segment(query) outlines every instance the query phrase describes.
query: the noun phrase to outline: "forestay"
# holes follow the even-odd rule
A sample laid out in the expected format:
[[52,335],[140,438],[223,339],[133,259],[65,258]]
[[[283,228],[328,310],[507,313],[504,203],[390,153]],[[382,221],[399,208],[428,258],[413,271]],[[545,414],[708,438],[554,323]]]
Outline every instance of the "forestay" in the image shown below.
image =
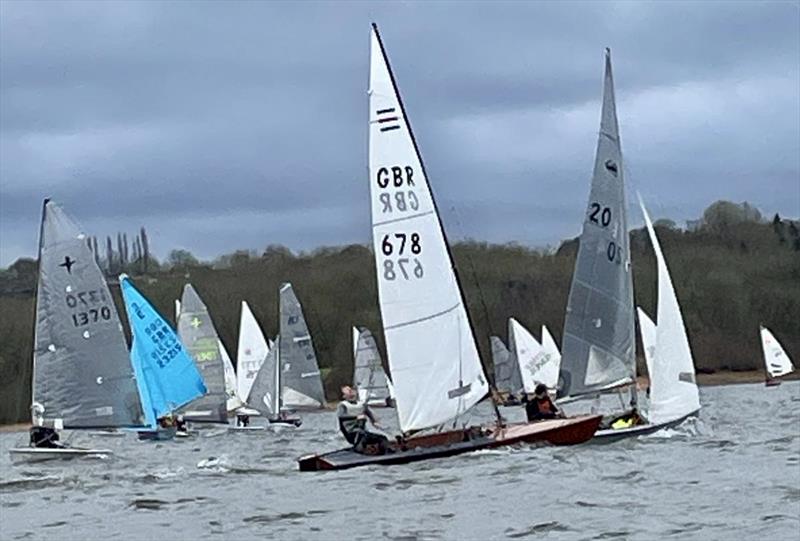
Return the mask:
[[773,378],[786,375],[794,371],[794,367],[786,352],[778,341],[768,329],[762,326],[760,332],[767,373]]
[[388,358],[395,390],[400,428],[405,432],[434,427],[454,418],[473,406],[487,394],[488,387],[440,222],[420,157],[376,28],[372,29],[369,89],[369,165],[373,236],[380,305]]
[[644,354],[648,372],[648,376],[652,381],[653,375],[653,362],[655,357],[656,343],[656,325],[648,315],[639,306],[637,309],[639,323],[640,333],[644,350]]
[[319,368],[311,337],[303,313],[302,308],[290,283],[284,283],[280,289],[280,328],[279,357],[282,369],[283,402],[288,407],[322,408],[326,402]]
[[34,423],[61,428],[104,428],[145,426],[145,418],[119,316],[104,277],[77,224],[55,203],[45,200],[40,231],[39,262],[33,368],[32,410]]
[[700,410],[699,394],[695,379],[695,370],[690,347],[679,305],[666,264],[664,257],[648,213],[640,201],[648,233],[656,256],[658,277],[658,295],[657,318],[655,338],[655,355],[652,361],[653,373],[651,377],[649,419],[654,425],[679,419]]
[[501,392],[513,394],[519,392],[523,387],[518,365],[512,352],[506,346],[500,337],[496,336],[491,336],[490,341],[492,352],[493,367],[495,380],[495,388]]
[[205,394],[206,390],[203,380],[192,358],[182,345],[175,332],[150,303],[135,287],[127,275],[122,275],[119,280],[132,334],[132,345],[130,356],[133,363],[140,395],[143,403],[148,427],[155,429],[157,419],[174,412],[180,407]]
[[[279,348],[277,346],[270,349],[267,354],[266,359],[262,362],[251,386],[247,400],[247,405],[272,418],[277,417],[280,412],[281,402],[281,372],[279,369],[279,361],[278,356]],[[276,340],[279,345],[282,337],[278,336]]]
[[555,389],[558,381],[558,367],[553,356],[546,354],[542,346],[529,331],[513,318],[509,318],[509,343],[517,360],[525,393],[533,393],[537,384],[542,383],[551,389]]
[[369,402],[384,402],[390,397],[387,381],[387,377],[384,371],[379,351],[372,333],[366,328],[357,329],[353,328],[355,366],[354,371],[354,384],[358,391],[359,400]]
[[227,423],[227,395],[224,376],[224,367],[219,345],[219,339],[207,308],[191,284],[186,284],[182,294],[180,314],[178,320],[178,333],[183,344],[194,360],[201,374],[207,388],[207,394],[189,404],[182,412],[187,419],[203,422]]
[[238,394],[242,400],[246,400],[258,372],[267,357],[269,350],[267,342],[255,317],[246,301],[242,301],[241,308],[240,328],[237,355],[237,382]]
[[622,157],[615,103],[610,51],[606,50],[604,87],[601,124],[589,201],[583,226],[573,278],[568,300],[562,351],[560,396],[578,396],[611,388],[633,381],[635,374],[635,351],[634,314],[624,179]]

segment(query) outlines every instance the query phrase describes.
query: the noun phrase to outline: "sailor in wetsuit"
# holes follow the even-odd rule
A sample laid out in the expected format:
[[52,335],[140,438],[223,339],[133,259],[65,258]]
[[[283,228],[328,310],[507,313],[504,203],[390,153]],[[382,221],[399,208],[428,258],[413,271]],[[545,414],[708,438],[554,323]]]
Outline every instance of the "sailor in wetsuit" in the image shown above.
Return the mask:
[[32,426],[30,430],[30,447],[39,448],[62,448],[65,446],[59,442],[59,436],[55,429],[42,426]]
[[536,386],[533,399],[529,399],[526,394],[524,400],[526,413],[528,422],[547,419],[561,418],[565,415],[555,404],[550,397],[546,385],[540,383]]
[[337,407],[337,416],[340,430],[345,438],[353,447],[356,452],[367,454],[385,454],[387,447],[388,439],[380,434],[369,432],[366,428],[366,423],[368,419],[374,426],[378,427],[377,420],[366,404],[359,402],[356,391],[351,386],[343,386],[341,390],[343,399]]

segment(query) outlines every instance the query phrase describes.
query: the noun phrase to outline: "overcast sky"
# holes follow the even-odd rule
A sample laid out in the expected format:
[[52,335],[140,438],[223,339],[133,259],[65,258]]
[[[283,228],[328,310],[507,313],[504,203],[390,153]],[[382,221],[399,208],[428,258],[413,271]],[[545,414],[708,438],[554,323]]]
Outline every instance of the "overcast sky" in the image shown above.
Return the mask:
[[[604,46],[612,47],[621,135],[630,191],[640,190],[655,217],[694,218],[713,200],[750,201],[767,214],[800,215],[800,6],[799,2],[430,3],[351,3],[25,2],[0,2],[0,266],[35,254],[41,199],[47,195],[61,202],[89,233],[102,236],[147,226],[157,256],[182,247],[206,259],[241,248],[258,249],[277,242],[296,250],[370,240],[367,165],[367,86],[370,21],[378,23],[451,240],[472,238],[547,247],[579,233],[587,200],[599,122]],[[642,221],[632,210],[632,225]]]

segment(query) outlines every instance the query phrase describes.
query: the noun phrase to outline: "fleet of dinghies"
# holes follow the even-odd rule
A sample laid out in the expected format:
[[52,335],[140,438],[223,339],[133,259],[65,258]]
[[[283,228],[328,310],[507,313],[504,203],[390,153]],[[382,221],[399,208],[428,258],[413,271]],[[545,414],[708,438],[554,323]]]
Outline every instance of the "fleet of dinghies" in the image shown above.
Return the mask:
[[[383,333],[391,379],[385,370],[375,336],[365,327],[353,327],[353,384],[358,405],[394,407],[401,434],[381,445],[357,450],[356,446],[299,457],[299,470],[311,471],[406,463],[497,447],[527,443],[567,445],[637,436],[677,425],[701,410],[693,358],[677,295],[655,229],[640,197],[639,202],[657,265],[657,300],[655,320],[634,304],[624,167],[616,109],[610,51],[606,50],[600,130],[590,191],[566,309],[561,352],[547,327],[542,325],[540,341],[515,318],[508,319],[508,347],[499,336],[490,336],[494,382],[485,373],[455,265],[431,187],[377,27],[372,25],[369,76],[369,173],[371,226]],[[109,449],[69,447],[59,440],[59,430],[137,431],[140,439],[169,440],[178,434],[175,421],[229,424],[229,415],[237,418],[228,430],[256,433],[267,428],[297,428],[302,422],[292,412],[326,407],[322,375],[304,311],[290,282],[279,286],[278,335],[269,341],[247,302],[242,300],[235,368],[205,304],[192,284],[185,284],[181,298],[175,301],[175,327],[170,325],[124,273],[118,279],[131,332],[130,351],[109,287],[77,224],[57,204],[45,199],[40,227],[30,445],[9,450],[13,459],[36,460],[108,455]],[[591,413],[523,423],[507,423],[496,404],[519,405],[545,386],[563,407]],[[784,349],[767,328],[760,327],[767,385],[774,385],[795,369]],[[635,321],[637,317],[649,381],[647,402],[637,392]],[[473,410],[487,398],[496,412],[493,423],[474,425],[468,421]],[[620,408],[599,407],[601,397],[619,397]],[[249,425],[249,416],[263,417],[263,424]]]

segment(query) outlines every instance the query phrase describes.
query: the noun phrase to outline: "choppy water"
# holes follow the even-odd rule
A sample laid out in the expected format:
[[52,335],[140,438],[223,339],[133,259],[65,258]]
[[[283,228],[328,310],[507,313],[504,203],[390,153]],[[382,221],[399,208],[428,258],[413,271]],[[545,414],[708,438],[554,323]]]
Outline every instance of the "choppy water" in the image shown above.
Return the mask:
[[[352,539],[434,540],[439,539],[742,539],[797,540],[800,536],[800,383],[792,382],[770,390],[759,384],[700,389],[703,408],[700,420],[667,433],[606,445],[586,445],[568,448],[522,448],[482,452],[404,466],[365,468],[340,472],[298,473],[294,458],[311,451],[331,450],[341,446],[332,413],[306,414],[302,429],[290,434],[230,434],[206,429],[196,439],[162,443],[138,442],[131,434],[123,438],[99,438],[76,432],[69,438],[73,444],[112,448],[116,454],[109,458],[24,466],[11,464],[6,450],[25,441],[26,434],[0,434],[0,539],[110,540],[279,539],[283,540]],[[379,415],[387,421],[392,410],[380,410]]]

